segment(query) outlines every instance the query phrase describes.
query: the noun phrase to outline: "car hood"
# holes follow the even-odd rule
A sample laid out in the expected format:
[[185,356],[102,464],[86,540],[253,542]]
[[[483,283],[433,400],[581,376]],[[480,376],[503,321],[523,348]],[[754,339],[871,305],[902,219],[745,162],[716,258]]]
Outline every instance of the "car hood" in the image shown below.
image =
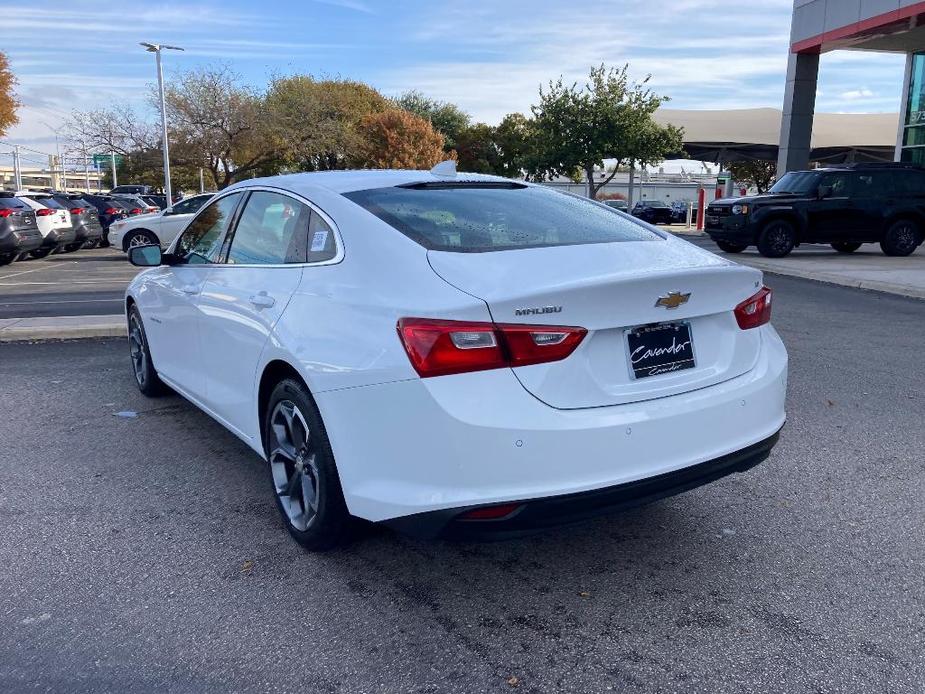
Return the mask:
[[773,194],[766,193],[757,195],[726,198],[714,200],[710,205],[756,204],[761,203],[771,202],[775,203],[780,202],[786,202],[806,197],[801,195],[787,193]]

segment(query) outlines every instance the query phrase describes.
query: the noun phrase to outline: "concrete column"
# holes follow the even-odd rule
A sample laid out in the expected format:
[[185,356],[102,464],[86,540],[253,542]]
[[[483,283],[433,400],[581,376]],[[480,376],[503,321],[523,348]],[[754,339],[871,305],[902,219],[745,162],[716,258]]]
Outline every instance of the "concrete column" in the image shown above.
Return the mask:
[[901,161],[904,133],[908,112],[909,94],[912,77],[914,58],[913,53],[908,53],[906,57],[905,72],[899,112],[899,121],[896,148],[895,147],[894,161]]
[[788,171],[808,168],[810,155],[812,131],[818,77],[819,55],[807,53],[791,53],[789,57],[781,126],[777,171],[778,177]]

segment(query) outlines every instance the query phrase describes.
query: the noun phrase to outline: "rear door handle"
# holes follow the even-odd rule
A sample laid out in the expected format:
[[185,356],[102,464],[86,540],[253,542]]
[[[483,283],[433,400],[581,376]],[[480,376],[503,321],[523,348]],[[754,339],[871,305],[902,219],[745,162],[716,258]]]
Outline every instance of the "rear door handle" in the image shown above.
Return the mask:
[[256,307],[261,308],[267,308],[272,307],[275,303],[275,299],[271,296],[269,296],[265,290],[249,297],[249,301]]
[[193,295],[198,293],[199,287],[195,285],[182,285],[180,288],[181,292],[189,295]]

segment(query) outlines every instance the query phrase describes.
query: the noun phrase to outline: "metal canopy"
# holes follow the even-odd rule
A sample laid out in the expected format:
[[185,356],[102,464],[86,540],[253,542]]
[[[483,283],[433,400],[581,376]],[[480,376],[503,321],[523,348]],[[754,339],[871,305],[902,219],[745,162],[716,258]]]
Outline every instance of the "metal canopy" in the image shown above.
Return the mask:
[[[771,108],[733,110],[691,110],[661,109],[655,113],[656,122],[684,127],[684,145],[687,158],[704,161],[723,162],[759,160],[777,161],[781,122],[781,110]],[[854,114],[816,113],[814,119],[811,160],[832,163],[876,161],[893,161],[898,127],[898,114]]]

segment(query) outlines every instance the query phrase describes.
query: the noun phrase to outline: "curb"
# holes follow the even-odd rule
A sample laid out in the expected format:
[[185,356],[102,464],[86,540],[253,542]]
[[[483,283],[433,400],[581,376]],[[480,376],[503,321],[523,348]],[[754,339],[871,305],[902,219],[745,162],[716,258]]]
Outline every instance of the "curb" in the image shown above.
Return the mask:
[[843,277],[821,273],[790,269],[784,270],[770,263],[766,264],[760,261],[741,262],[769,274],[793,277],[833,285],[891,294],[908,298],[925,299],[925,289],[870,280],[850,280]]
[[28,318],[0,319],[0,343],[116,337],[126,337],[128,328],[122,315],[109,316],[79,316]]
[[[782,276],[793,277],[833,285],[891,294],[908,298],[925,299],[925,287],[920,287],[873,280],[862,280],[849,278],[841,275],[789,267],[781,267],[774,262],[751,255],[721,255],[732,262],[758,269],[766,273]],[[689,236],[704,238],[706,234],[693,230],[669,230],[674,234],[682,237]]]

